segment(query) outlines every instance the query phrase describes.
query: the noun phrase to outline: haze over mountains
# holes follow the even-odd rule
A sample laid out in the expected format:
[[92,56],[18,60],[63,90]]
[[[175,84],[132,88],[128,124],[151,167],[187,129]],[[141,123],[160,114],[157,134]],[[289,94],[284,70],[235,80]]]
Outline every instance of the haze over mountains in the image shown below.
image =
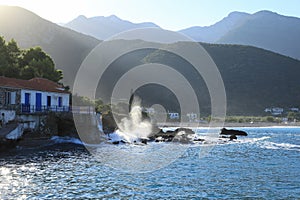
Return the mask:
[[81,15],[80,16],[68,23],[64,25],[64,26],[74,30],[94,37],[101,40],[104,40],[114,35],[127,30],[139,28],[147,28],[145,27],[159,28],[159,26],[155,24],[150,22],[140,23],[134,23],[124,20],[121,19],[114,15],[113,15],[106,17],[101,16],[97,17],[87,18],[85,16]]
[[[227,95],[228,107],[229,114],[262,114],[264,108],[269,106],[290,107],[300,107],[300,81],[299,77],[300,71],[300,61],[295,59],[255,47],[237,45],[211,44],[203,44],[203,46],[208,52],[214,60],[222,75]],[[29,11],[19,7],[0,6],[0,36],[4,36],[6,41],[14,38],[21,47],[26,48],[37,46],[41,46],[54,60],[56,67],[63,70],[64,77],[63,82],[72,87],[75,76],[83,60],[93,48],[101,42],[99,39],[60,26],[44,19]],[[210,35],[210,40],[217,38],[221,42],[236,39],[239,33],[241,38],[254,35],[260,33],[262,38],[260,42],[265,42],[270,45],[279,44],[278,37],[283,41],[277,46],[294,52],[300,45],[296,46],[300,34],[297,35],[299,28],[299,19],[281,16],[274,13],[267,12],[263,12],[252,15],[235,12],[230,15],[222,21],[210,28],[208,32],[214,30],[218,30],[215,35]],[[150,56],[143,52],[138,52],[128,57],[122,57],[116,61],[115,71],[111,74],[106,74],[107,81],[101,82],[104,87],[111,87],[112,83],[116,78],[116,73],[120,74],[124,69],[125,64],[129,67],[132,62],[139,63]],[[180,59],[171,59],[166,55],[162,55],[159,60],[168,65],[178,67],[182,73],[187,75],[192,74],[188,65],[184,64]],[[201,92],[205,86],[200,82],[194,78],[190,77],[191,84],[195,85],[199,96],[204,99],[204,107],[209,105],[208,99]],[[167,93],[149,88],[147,90],[148,98],[157,99]],[[123,21],[113,16],[103,19],[112,21],[115,20],[119,23],[123,23]],[[170,99],[166,97],[160,100],[170,103]],[[142,26],[156,26],[151,24],[142,24]],[[150,60],[157,60],[157,57],[151,56]],[[237,27],[236,24],[240,24],[245,18],[249,18]],[[226,35],[220,35],[221,31],[226,32]],[[266,24],[270,25],[266,29],[263,28]],[[123,45],[131,45],[129,41]],[[268,17],[260,18],[268,14]],[[209,110],[208,106],[204,109]]]
[[[234,44],[238,44],[254,46],[262,48],[295,58],[300,60],[300,18],[283,16],[269,11],[261,11],[256,13],[251,14],[240,12],[233,12],[220,21],[210,26],[205,27],[197,26],[181,30],[179,32],[184,34],[199,42],[211,43]],[[80,16],[65,25],[65,26],[79,32],[92,36],[101,40],[106,39],[118,33],[135,28],[154,27],[160,27],[157,25],[149,22],[136,24],[121,19],[113,15],[108,17],[97,17],[87,18],[83,16]]]

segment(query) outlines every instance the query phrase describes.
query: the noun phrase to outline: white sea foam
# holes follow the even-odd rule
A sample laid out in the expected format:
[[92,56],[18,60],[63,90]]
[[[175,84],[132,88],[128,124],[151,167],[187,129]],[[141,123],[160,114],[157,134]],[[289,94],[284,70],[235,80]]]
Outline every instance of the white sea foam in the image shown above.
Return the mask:
[[118,125],[118,130],[111,134],[109,134],[109,137],[111,141],[118,141],[122,140],[127,142],[129,143],[133,143],[141,138],[148,138],[152,131],[152,125],[150,121],[146,120],[143,119],[142,114],[142,108],[140,104],[140,100],[139,99],[135,97],[132,104],[131,110],[129,114],[129,117],[123,118],[119,124]]
[[293,144],[287,143],[278,143],[266,141],[260,144],[261,149],[262,148],[271,149],[276,149],[291,150],[300,151],[300,145]]
[[72,137],[67,137],[69,136],[64,137],[54,136],[50,139],[56,143],[70,143],[83,145],[83,143],[80,139]]

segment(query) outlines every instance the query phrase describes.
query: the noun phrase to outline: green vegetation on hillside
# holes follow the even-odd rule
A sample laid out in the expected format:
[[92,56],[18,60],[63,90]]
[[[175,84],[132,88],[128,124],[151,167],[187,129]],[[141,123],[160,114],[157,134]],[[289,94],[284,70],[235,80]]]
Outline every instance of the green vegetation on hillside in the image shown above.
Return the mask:
[[54,62],[56,67],[60,69],[65,73],[62,81],[64,85],[68,85],[72,88],[76,74],[82,62],[88,54],[100,41],[94,38],[71,30],[60,26],[42,18],[30,11],[20,7],[10,6],[0,6],[0,35],[4,37],[7,42],[13,38],[17,41],[20,48],[25,49],[37,46],[41,47],[43,51],[50,55]]
[[23,79],[27,80],[31,79],[35,77],[45,78],[56,82],[60,81],[63,77],[62,71],[55,68],[55,65],[51,57],[44,52],[40,47],[38,47],[22,50],[19,48],[15,40],[13,39],[7,43],[1,36],[0,38],[0,75],[7,77]]

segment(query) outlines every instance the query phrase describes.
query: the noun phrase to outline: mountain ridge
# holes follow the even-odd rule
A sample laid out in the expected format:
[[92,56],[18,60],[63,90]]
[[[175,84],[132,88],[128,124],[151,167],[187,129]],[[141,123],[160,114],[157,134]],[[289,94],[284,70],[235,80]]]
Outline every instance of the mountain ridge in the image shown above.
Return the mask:
[[234,11],[235,12],[232,12],[221,20],[212,25],[208,26],[195,26],[180,30],[178,32],[182,33],[190,37],[196,41],[200,42],[213,43],[224,35],[229,31],[235,26],[236,26],[240,23],[245,20],[245,18],[250,16],[251,15],[247,13]]
[[[273,106],[286,107],[299,107],[300,97],[300,80],[298,77],[300,73],[300,61],[264,49],[251,46],[240,45],[208,44],[202,43],[202,45],[211,56],[217,65],[224,81],[227,97],[229,114],[247,114],[252,115],[263,114],[264,108]],[[7,41],[13,37],[21,47],[41,46],[53,59],[57,68],[63,70],[64,77],[63,82],[71,87],[77,72],[83,60],[93,48],[101,42],[93,37],[78,33],[66,28],[61,27],[28,12],[24,9],[19,8],[15,8],[5,13],[0,11],[0,35],[4,35]],[[192,77],[193,73],[186,68],[183,60],[177,60],[162,54],[162,64],[177,66],[184,73],[191,76],[192,81],[196,86],[196,90],[202,98],[205,98],[203,102],[203,111],[208,110],[209,101],[206,105],[209,94],[205,96],[200,92],[205,86],[198,84],[197,79]],[[111,87],[109,81],[116,78],[116,73],[120,70],[124,69],[125,65],[131,66],[131,64],[142,52],[133,53],[127,57],[123,57],[115,61],[117,72],[109,68],[112,73],[104,77],[108,80],[101,83],[106,87]],[[156,100],[167,93],[157,91]],[[124,41],[118,45],[131,45],[131,41]],[[156,91],[151,88],[149,95],[154,95]],[[171,99],[164,102],[175,104]],[[152,57],[152,59],[157,59],[157,57]],[[115,48],[120,47],[116,44]],[[139,60],[136,62],[144,63]],[[143,60],[144,56],[139,59]]]
[[118,33],[132,29],[141,28],[146,28],[150,27],[155,28],[160,28],[159,26],[151,22],[133,23],[129,21],[120,19],[120,18],[115,15],[111,15],[106,17],[102,16],[97,16],[89,18],[86,17],[82,15],[79,16],[66,24],[64,26],[71,29],[85,34],[90,35],[100,40],[104,40]]
[[[300,18],[289,16],[280,15],[278,13],[266,10],[262,10],[251,14],[248,13],[235,11],[230,13],[221,20],[210,26],[195,26],[177,31],[198,42],[213,43],[247,45],[254,46],[279,53],[300,60],[300,41],[298,40],[300,33]],[[150,22],[141,23],[135,24],[131,22],[121,19],[114,15],[106,17],[101,16],[89,18],[80,16],[68,23],[67,27],[99,39],[106,39],[116,34],[133,28],[156,27],[160,27]]]
[[242,24],[236,28],[230,31],[225,35],[219,39],[216,43],[227,44],[234,44],[249,45],[259,47],[264,49],[273,51],[300,60],[300,43],[299,39],[300,31],[300,18],[292,17],[287,17],[273,12],[267,11],[261,11],[256,13]]

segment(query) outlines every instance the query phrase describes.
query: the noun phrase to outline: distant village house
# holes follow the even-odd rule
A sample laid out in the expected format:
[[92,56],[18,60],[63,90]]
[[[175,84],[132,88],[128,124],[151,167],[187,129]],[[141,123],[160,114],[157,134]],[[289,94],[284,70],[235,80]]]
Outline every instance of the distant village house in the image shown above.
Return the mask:
[[169,118],[170,119],[179,119],[180,116],[179,113],[173,112],[168,112]]

